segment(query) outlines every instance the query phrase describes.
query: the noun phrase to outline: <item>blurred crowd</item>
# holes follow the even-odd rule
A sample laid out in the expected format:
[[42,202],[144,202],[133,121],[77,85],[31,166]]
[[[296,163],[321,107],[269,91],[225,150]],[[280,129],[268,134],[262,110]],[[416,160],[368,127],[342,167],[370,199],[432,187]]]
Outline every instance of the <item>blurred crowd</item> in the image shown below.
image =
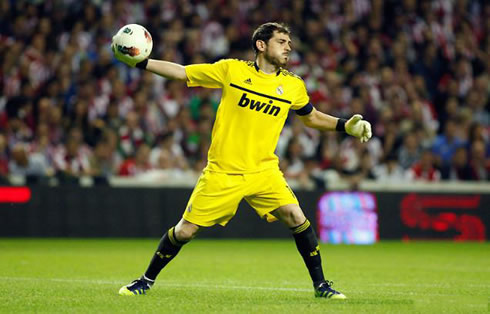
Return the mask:
[[304,79],[314,106],[322,112],[346,118],[357,112],[372,123],[374,136],[367,144],[339,133],[306,129],[292,113],[288,119],[276,149],[286,178],[306,188],[323,186],[332,180],[344,179],[355,185],[365,179],[393,182],[455,180],[489,181],[490,177],[489,104],[490,78],[490,3],[483,0],[329,0],[269,0],[208,0],[83,1],[79,0],[0,0],[0,179],[6,184],[11,177],[22,176],[33,182],[42,182],[47,178],[55,178],[63,183],[76,182],[80,176],[90,176],[104,184],[110,176],[139,176],[163,172],[168,180],[190,173],[199,173],[205,165],[212,127],[220,96],[220,90],[187,88],[184,83],[168,80],[144,71],[127,67],[114,59],[110,50],[111,38],[123,24],[135,23],[143,24],[153,36],[154,48],[151,57],[184,64],[213,62],[222,58],[254,59],[250,38],[254,29],[263,22],[279,21],[291,26],[294,51],[289,69]]

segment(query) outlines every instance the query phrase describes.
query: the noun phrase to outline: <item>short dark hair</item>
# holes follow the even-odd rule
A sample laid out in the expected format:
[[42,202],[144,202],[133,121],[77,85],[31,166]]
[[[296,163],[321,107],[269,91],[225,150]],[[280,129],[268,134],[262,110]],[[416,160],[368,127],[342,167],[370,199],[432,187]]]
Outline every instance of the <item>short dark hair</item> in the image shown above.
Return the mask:
[[283,24],[275,22],[269,22],[261,25],[255,30],[252,36],[252,45],[256,55],[259,51],[256,45],[256,41],[261,40],[265,42],[268,42],[270,38],[272,38],[274,31],[275,31],[289,35],[291,33],[289,27]]

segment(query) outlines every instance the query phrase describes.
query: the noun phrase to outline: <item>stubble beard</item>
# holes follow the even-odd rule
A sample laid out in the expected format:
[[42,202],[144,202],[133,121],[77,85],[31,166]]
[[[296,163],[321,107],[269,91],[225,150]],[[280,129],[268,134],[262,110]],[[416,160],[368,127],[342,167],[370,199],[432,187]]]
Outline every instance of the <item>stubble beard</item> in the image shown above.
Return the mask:
[[287,65],[287,61],[283,62],[281,60],[279,57],[273,56],[268,53],[268,51],[266,51],[266,53],[264,55],[265,60],[269,63],[277,67],[278,69]]

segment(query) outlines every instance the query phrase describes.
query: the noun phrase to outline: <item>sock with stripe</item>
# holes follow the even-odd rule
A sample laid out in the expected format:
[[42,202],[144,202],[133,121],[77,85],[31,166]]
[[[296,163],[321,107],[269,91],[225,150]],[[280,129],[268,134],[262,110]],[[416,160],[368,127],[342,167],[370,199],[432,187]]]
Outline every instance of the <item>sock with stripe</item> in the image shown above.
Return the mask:
[[321,259],[319,247],[316,235],[308,219],[302,224],[291,229],[296,243],[297,248],[303,259],[313,282],[314,287],[316,287],[321,283],[325,281],[321,263]]
[[183,245],[187,243],[176,239],[174,227],[172,227],[164,235],[161,239],[158,247],[153,257],[147,270],[142,278],[149,283],[153,285],[153,283],[160,272],[178,253]]

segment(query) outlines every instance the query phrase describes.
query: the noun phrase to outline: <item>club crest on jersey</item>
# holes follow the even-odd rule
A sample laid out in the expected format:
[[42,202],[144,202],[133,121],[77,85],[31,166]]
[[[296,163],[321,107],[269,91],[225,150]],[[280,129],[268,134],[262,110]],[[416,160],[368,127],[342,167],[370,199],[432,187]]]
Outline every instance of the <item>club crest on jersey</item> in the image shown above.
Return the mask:
[[261,102],[248,97],[247,93],[243,93],[238,103],[240,107],[248,108],[253,111],[253,110],[264,113],[270,115],[277,116],[281,109],[280,107],[273,105],[273,100],[269,100],[267,104],[266,102]]
[[278,95],[282,95],[284,92],[282,85],[279,85],[276,89],[276,91]]

